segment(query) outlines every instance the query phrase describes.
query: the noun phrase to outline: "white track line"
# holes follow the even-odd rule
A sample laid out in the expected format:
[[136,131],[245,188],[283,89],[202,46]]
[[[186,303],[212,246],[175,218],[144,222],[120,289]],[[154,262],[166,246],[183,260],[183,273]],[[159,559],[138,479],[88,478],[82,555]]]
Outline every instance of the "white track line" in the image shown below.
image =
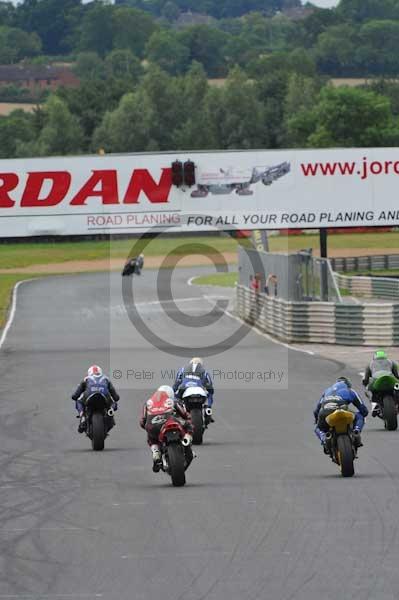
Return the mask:
[[17,292],[20,285],[27,282],[35,280],[33,278],[32,279],[28,279],[17,282],[13,289],[11,309],[10,310],[7,321],[0,338],[0,349],[1,349],[6,339],[9,330],[13,322],[16,310],[17,298]]
[[249,327],[257,334],[276,344],[297,352],[304,353],[313,356],[317,354],[315,352],[299,348],[283,342],[262,331],[255,326],[251,326],[239,317],[225,310],[225,314],[231,318],[236,320]]
[[[253,330],[257,334],[276,344],[298,352],[304,353],[313,356],[316,354],[315,352],[303,349],[297,348],[289,344],[282,342],[278,340],[254,326],[252,326],[247,323],[239,317],[230,312],[226,310],[223,312],[229,317],[247,326]],[[211,299],[216,298],[213,296],[203,295],[203,298],[212,304]]]

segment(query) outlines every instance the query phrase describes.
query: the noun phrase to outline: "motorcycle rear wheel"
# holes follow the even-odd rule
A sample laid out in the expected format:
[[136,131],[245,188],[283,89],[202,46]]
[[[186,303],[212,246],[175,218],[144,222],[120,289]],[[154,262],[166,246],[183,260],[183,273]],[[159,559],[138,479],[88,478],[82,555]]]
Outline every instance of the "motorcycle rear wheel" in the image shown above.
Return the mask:
[[396,430],[398,426],[398,419],[397,421],[398,416],[397,407],[396,403],[394,399],[391,395],[385,395],[383,401],[383,414],[385,426],[386,430],[392,431]]
[[339,435],[337,441],[337,456],[338,462],[340,466],[342,477],[352,477],[354,474],[354,457],[353,448],[351,440],[348,435]]
[[94,413],[92,416],[92,449],[95,451],[102,451],[104,448],[105,433],[104,422],[104,418],[102,414],[98,413]]
[[172,444],[168,446],[168,456],[169,468],[173,486],[184,486],[186,482],[185,475],[185,459],[183,447],[179,444]]
[[200,446],[203,442],[203,420],[202,409],[195,408],[191,410],[191,416],[193,427],[193,443]]

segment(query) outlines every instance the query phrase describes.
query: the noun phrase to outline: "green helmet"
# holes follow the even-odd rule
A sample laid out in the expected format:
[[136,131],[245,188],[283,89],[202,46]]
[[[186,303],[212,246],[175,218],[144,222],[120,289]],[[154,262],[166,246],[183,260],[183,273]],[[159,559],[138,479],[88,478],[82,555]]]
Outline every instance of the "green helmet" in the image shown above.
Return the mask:
[[388,358],[386,353],[384,350],[380,349],[376,351],[374,355],[374,359],[386,359]]

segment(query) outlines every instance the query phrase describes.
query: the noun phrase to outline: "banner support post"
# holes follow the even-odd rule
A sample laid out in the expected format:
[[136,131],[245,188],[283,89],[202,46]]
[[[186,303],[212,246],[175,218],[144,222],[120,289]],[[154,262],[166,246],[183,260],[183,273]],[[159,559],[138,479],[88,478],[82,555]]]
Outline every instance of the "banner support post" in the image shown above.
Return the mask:
[[[326,260],[321,260],[321,285],[320,296],[322,301],[328,301],[328,276],[327,265]],[[328,231],[325,227],[319,229],[320,255],[321,259],[328,259],[328,246],[327,242],[328,238]]]

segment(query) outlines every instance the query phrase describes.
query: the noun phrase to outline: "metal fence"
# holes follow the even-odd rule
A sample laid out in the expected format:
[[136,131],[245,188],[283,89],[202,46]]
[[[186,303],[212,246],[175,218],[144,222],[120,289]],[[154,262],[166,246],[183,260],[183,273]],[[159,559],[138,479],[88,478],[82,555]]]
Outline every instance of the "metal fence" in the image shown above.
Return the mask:
[[328,260],[313,257],[311,251],[305,251],[294,254],[282,254],[263,252],[247,248],[239,247],[239,284],[270,296],[279,298],[289,301],[323,301],[343,302],[330,264]]
[[357,257],[342,257],[330,258],[331,267],[334,272],[341,272],[367,270],[371,271],[376,270],[382,270],[399,269],[399,254],[394,254],[390,255],[363,256]]

